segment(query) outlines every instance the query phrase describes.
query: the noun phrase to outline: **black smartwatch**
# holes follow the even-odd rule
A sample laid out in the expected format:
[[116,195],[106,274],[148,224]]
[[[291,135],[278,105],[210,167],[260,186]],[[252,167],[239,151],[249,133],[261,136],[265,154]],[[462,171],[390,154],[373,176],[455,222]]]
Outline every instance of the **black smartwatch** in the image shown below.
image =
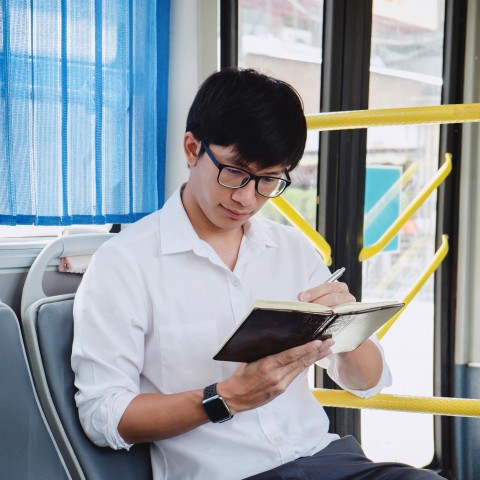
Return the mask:
[[202,402],[204,408],[211,422],[217,423],[221,423],[231,419],[233,416],[230,411],[230,410],[225,401],[216,391],[216,383],[204,388],[204,398]]

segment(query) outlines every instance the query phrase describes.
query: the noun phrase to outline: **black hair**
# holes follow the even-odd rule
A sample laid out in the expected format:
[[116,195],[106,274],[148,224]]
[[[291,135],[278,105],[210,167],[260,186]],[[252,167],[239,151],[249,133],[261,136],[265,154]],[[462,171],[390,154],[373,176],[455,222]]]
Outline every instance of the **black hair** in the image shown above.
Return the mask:
[[252,69],[226,68],[209,76],[202,84],[191,106],[187,119],[186,130],[208,145],[234,146],[240,158],[237,161],[246,166],[251,163],[256,163],[261,169],[280,165],[289,170],[295,168],[303,155],[307,132],[302,100],[297,92],[292,86],[285,82],[260,73]]

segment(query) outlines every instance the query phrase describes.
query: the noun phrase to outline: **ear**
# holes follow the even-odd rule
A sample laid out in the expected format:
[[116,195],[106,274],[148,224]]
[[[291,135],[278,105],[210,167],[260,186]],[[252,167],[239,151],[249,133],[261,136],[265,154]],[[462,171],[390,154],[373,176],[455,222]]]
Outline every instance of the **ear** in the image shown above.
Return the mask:
[[198,160],[198,156],[201,148],[201,144],[191,132],[186,132],[184,135],[184,150],[188,165],[191,167],[195,166]]

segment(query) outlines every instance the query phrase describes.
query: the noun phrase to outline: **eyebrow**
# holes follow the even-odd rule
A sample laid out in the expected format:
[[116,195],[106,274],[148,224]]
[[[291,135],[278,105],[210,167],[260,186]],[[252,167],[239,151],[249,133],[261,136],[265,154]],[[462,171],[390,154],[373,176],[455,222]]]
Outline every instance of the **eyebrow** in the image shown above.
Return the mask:
[[247,165],[240,157],[236,156],[230,159],[226,159],[219,162],[228,162],[227,164],[232,166],[232,167],[241,169],[245,170],[250,173],[259,176],[268,176],[279,177],[287,171],[286,167],[279,166],[275,166],[267,167],[267,170],[271,168],[276,170],[273,171],[263,172],[261,174],[255,173],[249,169],[250,165],[255,165],[255,162],[251,162]]
[[247,172],[257,176],[273,177],[277,177],[279,178],[285,173],[286,169],[286,168],[277,167],[279,168],[277,170],[276,167],[267,167],[270,168],[275,169],[275,171],[269,171],[260,173],[256,172],[256,173],[252,172],[248,165],[243,165],[245,164],[241,163],[238,165],[232,165],[232,167],[241,169],[247,171]]
[[276,170],[273,172],[269,172],[260,174],[252,172],[249,167],[251,164],[255,164],[255,162],[251,162],[250,161],[248,165],[237,152],[228,152],[227,155],[231,155],[231,158],[218,158],[216,153],[212,152],[219,163],[241,169],[247,171],[247,172],[257,176],[270,176],[274,177],[281,178],[284,173],[287,172],[288,168],[280,165],[268,167]]

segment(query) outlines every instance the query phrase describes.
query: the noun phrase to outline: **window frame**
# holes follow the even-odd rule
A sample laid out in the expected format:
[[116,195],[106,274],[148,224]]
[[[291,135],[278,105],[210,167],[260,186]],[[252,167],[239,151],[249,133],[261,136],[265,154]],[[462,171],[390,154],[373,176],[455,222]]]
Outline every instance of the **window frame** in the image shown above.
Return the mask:
[[[363,217],[366,158],[366,131],[321,132],[319,144],[318,197],[317,230],[323,234],[333,249],[333,268],[347,266],[346,280],[357,299],[361,298],[362,268],[357,259],[363,244]],[[323,53],[320,112],[364,109],[368,109],[368,97],[373,1],[367,0],[352,3],[345,0],[324,0]],[[438,190],[436,243],[441,244],[441,235],[446,233],[450,240],[450,251],[445,261],[435,274],[434,335],[434,392],[440,396],[454,396],[454,357],[455,301],[458,242],[459,168],[455,168],[443,186]],[[463,103],[463,81],[466,34],[465,29],[468,0],[445,0],[445,20],[442,104]],[[220,0],[221,27],[220,50],[223,66],[237,65],[238,38],[238,0]],[[451,445],[454,434],[452,417],[436,415],[434,434],[435,451],[433,460],[429,467],[448,477],[452,474],[454,453]],[[343,409],[326,409],[332,423],[332,428],[340,434],[360,434],[359,415],[358,411]],[[461,129],[459,125],[450,124],[441,126],[439,166],[443,161],[443,151],[452,152],[458,166],[461,156]],[[355,193],[360,200],[352,202],[355,195],[341,195],[347,188]],[[358,160],[352,168],[351,155],[353,149]],[[323,379],[323,384],[331,388],[328,377]],[[237,37],[232,39],[233,24]],[[339,212],[343,213],[339,223]]]

